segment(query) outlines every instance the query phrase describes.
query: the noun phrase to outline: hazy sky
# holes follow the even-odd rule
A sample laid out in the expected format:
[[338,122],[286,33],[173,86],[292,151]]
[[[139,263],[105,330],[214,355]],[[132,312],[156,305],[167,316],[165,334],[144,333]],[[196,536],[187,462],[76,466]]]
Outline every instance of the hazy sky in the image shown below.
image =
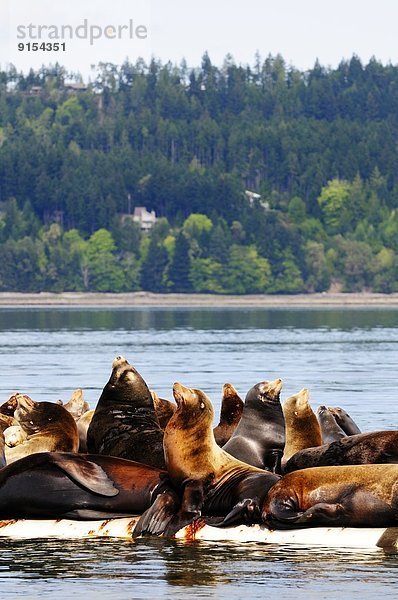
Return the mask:
[[[237,63],[253,64],[256,51],[264,58],[269,54],[281,53],[287,62],[301,69],[311,68],[317,57],[324,66],[336,66],[342,58],[349,58],[355,53],[366,63],[372,55],[384,62],[398,63],[397,25],[398,21],[398,0],[392,0],[222,0],[111,0],[107,3],[95,0],[0,0],[0,60],[2,69],[9,62],[24,70],[57,61],[73,71],[80,71],[86,79],[90,73],[90,65],[102,62],[120,63],[127,57],[134,62],[140,55],[147,60],[152,56],[178,63],[185,57],[189,66],[200,66],[202,54],[207,50],[214,64],[221,65],[226,54],[231,53]],[[50,26],[72,26],[74,39],[54,40],[66,43],[66,50],[62,52],[41,52],[18,51],[16,44],[37,41],[38,25]],[[104,35],[90,44],[90,39],[75,39],[75,27],[83,26],[85,18],[88,27],[95,26],[94,36],[107,27],[108,39]],[[119,25],[130,27],[132,21],[133,38],[128,28],[120,30],[121,39],[117,39]],[[51,30],[42,29],[42,41],[49,41],[45,34]],[[135,36],[137,26],[141,26],[141,39]],[[33,25],[31,40],[27,27]],[[17,39],[19,25],[19,35],[25,34],[25,38]],[[144,26],[147,30],[147,37],[143,40]],[[80,27],[80,36],[86,32]]]

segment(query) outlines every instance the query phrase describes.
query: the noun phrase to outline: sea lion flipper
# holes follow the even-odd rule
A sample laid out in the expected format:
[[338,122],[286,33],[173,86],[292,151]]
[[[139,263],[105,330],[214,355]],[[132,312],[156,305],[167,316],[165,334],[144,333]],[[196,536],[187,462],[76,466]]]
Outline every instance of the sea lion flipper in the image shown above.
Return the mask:
[[112,481],[100,466],[90,461],[76,455],[71,456],[60,454],[51,454],[51,461],[67,474],[71,478],[82,486],[93,492],[103,496],[111,497],[119,494],[119,490],[114,485]]
[[301,514],[296,521],[296,524],[309,524],[320,525],[325,524],[330,525],[332,521],[338,519],[340,524],[342,518],[346,513],[344,506],[340,503],[318,503],[313,506]]
[[238,523],[244,523],[249,525],[260,521],[261,519],[260,509],[257,502],[252,499],[248,498],[238,502],[226,516],[219,522],[212,523],[213,526],[220,527],[226,527]]
[[180,503],[177,494],[171,490],[167,490],[156,497],[154,503],[142,515],[136,525],[133,533],[134,537],[153,536],[158,536],[164,533],[170,521],[177,512],[178,512]]

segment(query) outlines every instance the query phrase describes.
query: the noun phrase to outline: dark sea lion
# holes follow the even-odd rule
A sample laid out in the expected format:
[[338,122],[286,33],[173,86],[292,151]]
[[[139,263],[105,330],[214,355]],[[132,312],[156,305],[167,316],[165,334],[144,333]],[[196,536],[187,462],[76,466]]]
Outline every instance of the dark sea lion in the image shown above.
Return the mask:
[[218,424],[213,430],[215,439],[217,444],[222,447],[228,442],[235,431],[241,419],[244,404],[238,393],[232,384],[224,383],[222,390],[222,398],[220,414],[220,420]]
[[323,406],[318,407],[316,415],[321,429],[322,437],[322,443],[325,444],[341,439],[347,436],[345,432],[337,423],[331,411],[327,407],[322,405]]
[[283,464],[285,464],[289,458],[301,450],[310,447],[322,445],[322,436],[320,426],[316,417],[309,403],[309,393],[308,389],[304,388],[299,393],[288,398],[282,406],[286,426],[285,433],[286,438],[283,459]]
[[83,453],[87,453],[87,432],[93,416],[95,411],[93,410],[89,410],[82,415],[78,421],[76,421],[77,428],[79,439],[79,452]]
[[[84,396],[82,388],[77,388],[72,394],[71,399],[65,404],[63,404],[64,408],[69,411],[77,422],[83,414],[90,410],[89,404],[84,400]],[[62,404],[62,400],[58,402]]]
[[202,391],[185,387],[178,383],[174,383],[173,392],[177,405],[177,410],[165,429],[164,446],[168,474],[174,488],[182,490],[182,500],[180,510],[170,518],[171,509],[166,519],[158,514],[157,500],[143,516],[142,522],[137,524],[136,531],[143,533],[173,535],[182,527],[201,515],[218,517],[218,526],[244,521],[251,522],[259,521],[260,515],[259,509],[271,486],[279,480],[279,476],[246,464],[234,458],[216,444],[212,427],[214,411],[209,399]]
[[278,379],[270,382],[266,381],[258,383],[250,389],[246,396],[242,416],[240,422],[231,438],[223,448],[227,452],[238,459],[259,468],[267,469],[273,472],[281,472],[281,459],[283,454],[285,441],[285,423],[282,408],[280,402],[280,394],[282,387],[282,379]]
[[0,413],[9,416],[14,416],[14,412],[17,406],[17,399],[18,393],[13,393],[7,401],[0,406]]
[[262,521],[272,528],[290,528],[319,526],[386,527],[395,525],[398,521],[398,465],[376,465],[341,466],[312,468],[288,474],[273,486],[265,500],[262,511]]
[[285,466],[285,473],[296,470],[319,466],[347,465],[398,463],[398,431],[387,430],[360,434],[345,437],[337,441],[327,444],[312,448],[308,448],[297,453],[289,459]]
[[337,423],[343,430],[347,436],[351,435],[355,435],[361,433],[361,431],[357,425],[344,409],[337,407],[329,407],[329,409],[332,413]]
[[99,400],[87,432],[87,447],[89,452],[125,458],[160,468],[165,468],[163,448],[163,433],[157,420],[150,391],[142,377],[128,362],[124,357],[118,357],[113,361],[111,377],[104,388]]
[[155,412],[160,426],[162,430],[164,430],[169,420],[173,415],[176,409],[176,405],[168,400],[159,397],[155,391],[150,390],[152,396]]
[[76,423],[70,413],[63,407],[57,404],[49,402],[35,402],[26,395],[17,394],[17,407],[15,411],[15,417],[26,436],[26,440],[14,447],[5,449],[7,464],[33,453],[49,451],[62,452],[77,452],[79,445]]
[[166,495],[171,493],[166,473],[153,467],[114,457],[65,453],[37,453],[21,459],[7,466],[0,471],[0,518],[53,518],[98,519],[141,514],[147,509],[159,494]]

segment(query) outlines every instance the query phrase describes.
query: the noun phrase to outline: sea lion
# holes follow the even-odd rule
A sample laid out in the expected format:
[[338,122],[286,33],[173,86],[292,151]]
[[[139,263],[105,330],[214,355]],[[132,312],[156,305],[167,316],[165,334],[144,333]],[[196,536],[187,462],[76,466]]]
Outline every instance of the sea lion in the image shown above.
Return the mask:
[[18,425],[18,423],[14,417],[5,415],[5,414],[0,413],[0,430],[3,432],[9,427]]
[[234,433],[223,449],[236,458],[253,466],[275,472],[281,472],[281,462],[285,441],[285,423],[280,400],[280,394],[282,387],[282,379],[277,379],[270,382],[264,381],[257,384],[250,389],[246,396],[241,420]]
[[255,522],[260,519],[259,509],[271,486],[279,480],[279,476],[246,464],[230,455],[216,444],[212,427],[214,412],[211,402],[204,392],[175,383],[173,387],[173,392],[177,405],[177,409],[164,431],[164,448],[168,474],[174,488],[182,490],[182,500],[180,510],[170,518],[171,510],[166,518],[158,513],[157,499],[136,526],[136,533],[173,535],[182,527],[201,515],[218,517],[217,523],[212,524],[227,525],[239,521]]
[[221,447],[226,444],[234,433],[241,419],[244,404],[238,393],[232,384],[224,383],[222,390],[222,398],[220,414],[220,420],[218,424],[213,430],[216,443]]
[[105,386],[99,400],[87,432],[87,447],[89,452],[125,458],[160,468],[165,468],[165,463],[163,449],[163,433],[157,420],[151,395],[146,383],[134,367],[130,365],[124,357],[119,356],[112,363],[112,373],[108,382]]
[[398,463],[398,431],[392,431],[388,430],[368,433],[364,433],[351,436],[347,436],[337,441],[316,447],[305,449],[293,455],[285,465],[284,472],[286,473],[300,469],[304,469],[319,466],[348,465],[353,465],[383,463]]
[[321,429],[322,439],[323,444],[331,443],[347,436],[345,432],[337,423],[331,411],[327,407],[322,405],[323,406],[318,407],[316,415]]
[[93,416],[95,411],[90,409],[89,411],[85,412],[76,423],[79,439],[79,452],[83,453],[87,453],[87,432]]
[[164,499],[173,496],[166,474],[158,469],[123,459],[105,456],[64,453],[37,453],[18,460],[0,470],[0,518],[50,518],[99,519],[138,514],[145,511],[160,493]]
[[26,439],[14,447],[10,448],[6,446],[5,451],[7,464],[33,453],[46,451],[71,452],[77,452],[79,443],[76,424],[70,413],[62,406],[49,402],[35,402],[26,395],[17,394],[17,407],[15,411],[15,417],[26,434]]
[[286,437],[285,446],[282,464],[285,464],[289,458],[299,451],[305,448],[322,445],[322,436],[320,426],[316,417],[309,403],[309,393],[308,389],[304,388],[299,393],[288,398],[282,406],[286,428]]
[[62,403],[62,401],[57,401],[67,410],[71,413],[76,422],[79,420],[83,414],[90,410],[90,406],[84,399],[83,391],[81,388],[77,388],[73,393],[69,401],[65,404]]
[[155,412],[160,426],[162,430],[164,430],[169,420],[173,415],[176,409],[176,405],[173,403],[165,399],[159,397],[155,391],[151,390],[150,391],[153,401]]
[[14,415],[15,410],[17,406],[17,397],[18,393],[13,393],[7,401],[0,406],[0,413],[9,416],[13,417]]
[[386,527],[395,525],[398,521],[398,465],[377,465],[370,465],[319,467],[294,472],[286,475],[270,489],[262,508],[262,521],[271,528],[290,528],[319,526],[354,527]]
[[355,435],[361,433],[361,431],[357,425],[344,409],[337,407],[329,407],[329,409],[332,413],[337,423],[343,430],[347,436],[351,435]]

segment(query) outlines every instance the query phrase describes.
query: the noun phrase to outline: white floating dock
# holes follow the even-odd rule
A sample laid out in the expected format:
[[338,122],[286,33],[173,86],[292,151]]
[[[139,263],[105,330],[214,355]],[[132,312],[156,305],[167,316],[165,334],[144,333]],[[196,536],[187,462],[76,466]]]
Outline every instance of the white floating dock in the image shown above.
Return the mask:
[[[240,543],[251,542],[279,545],[303,545],[307,547],[315,546],[327,548],[375,550],[379,549],[398,550],[398,528],[360,528],[320,527],[282,531],[278,530],[270,531],[262,525],[247,526],[243,525],[226,528],[217,528],[199,523],[192,526],[188,526],[178,532],[175,538],[188,541],[197,540]],[[124,539],[132,539],[135,525],[140,517],[127,517],[123,518],[94,521],[50,520],[6,520],[0,521],[0,537],[7,537],[16,539],[51,538],[62,538],[66,539],[100,537],[108,537]]]

